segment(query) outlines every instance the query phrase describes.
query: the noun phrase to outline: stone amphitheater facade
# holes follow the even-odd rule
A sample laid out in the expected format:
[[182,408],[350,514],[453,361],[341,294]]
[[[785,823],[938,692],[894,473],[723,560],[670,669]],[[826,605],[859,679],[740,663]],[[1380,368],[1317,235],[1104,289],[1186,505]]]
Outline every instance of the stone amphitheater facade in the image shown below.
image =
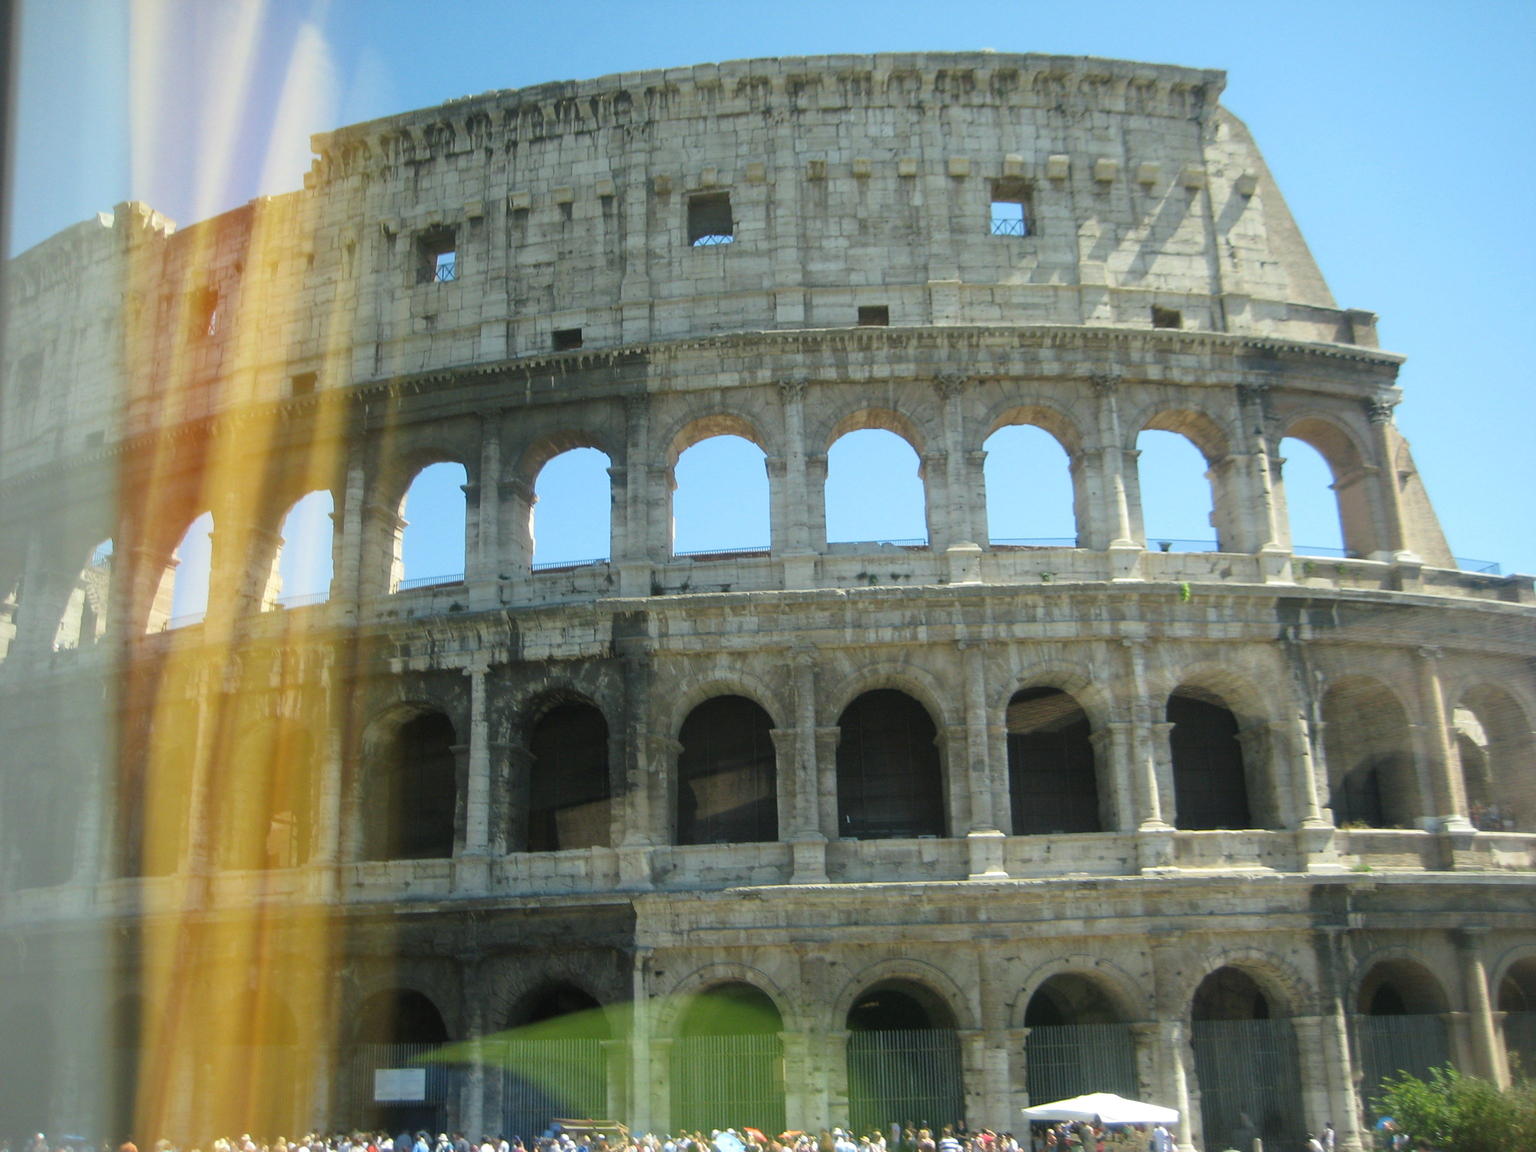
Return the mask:
[[[1503,1081],[1513,1053],[1536,1059],[1536,599],[1531,578],[1458,571],[1393,418],[1401,357],[1378,349],[1372,313],[1337,308],[1246,128],[1220,105],[1222,73],[1106,60],[980,53],[746,61],[491,93],[319,135],[305,186],[180,230],[140,203],[73,227],[10,262],[0,417],[0,722],[4,729],[0,1021],[10,1058],[0,1123],[100,1135],[298,1130],[326,1123],[524,1131],[563,1110],[659,1130],[683,1126],[967,1121],[1018,1129],[1021,1105],[1101,1087],[1178,1106],[1186,1148],[1291,1138],[1330,1119],[1354,1150],[1381,1075],[1443,1061]],[[683,557],[672,549],[674,467],[685,449],[719,434],[748,439],[766,460],[772,539],[765,550]],[[900,435],[921,458],[929,536],[919,545],[828,543],[823,494],[832,444],[869,427]],[[1076,541],[1047,547],[989,542],[985,487],[983,442],[1012,424],[1045,429],[1069,460]],[[578,446],[606,454],[612,491],[610,557],[548,570],[531,564],[534,489],[547,462]],[[1147,547],[1137,476],[1138,434],[1180,432],[1208,462],[1216,550]],[[463,576],[415,587],[402,571],[402,499],[423,468],[448,461],[465,469]],[[1332,469],[1347,558],[1302,557],[1291,549],[1279,444],[1310,443]],[[285,513],[311,491],[331,499],[333,576],[321,603],[284,604],[276,572]],[[206,616],[173,619],[178,541],[203,512],[214,521]],[[433,1064],[424,1049],[479,1038],[478,1057]]]

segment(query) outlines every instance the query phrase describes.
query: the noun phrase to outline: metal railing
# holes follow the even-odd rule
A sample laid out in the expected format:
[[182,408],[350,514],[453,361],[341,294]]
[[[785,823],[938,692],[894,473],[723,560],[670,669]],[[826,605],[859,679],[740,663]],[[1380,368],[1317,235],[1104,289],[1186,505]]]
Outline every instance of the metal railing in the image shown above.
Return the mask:
[[765,556],[770,555],[770,548],[766,544],[733,548],[696,550],[674,552],[673,556],[677,558],[707,559],[712,558],[722,559],[727,558]]
[[290,609],[310,606],[327,602],[329,598],[329,591],[289,594],[279,595],[275,600],[276,606],[286,609]]
[[1077,547],[1077,537],[1057,537],[1055,538],[994,538],[989,541],[990,547],[1008,549]]
[[734,236],[730,234],[704,234],[692,241],[692,247],[722,246],[732,244],[734,240]]
[[437,586],[443,586],[462,583],[466,573],[461,572],[415,578],[399,581],[396,591],[405,591]]
[[1025,221],[1021,219],[998,218],[993,220],[991,224],[991,234],[997,236],[1008,236],[1023,237],[1028,234]]
[[529,569],[533,572],[548,572],[572,569],[610,563],[610,556],[606,556],[585,559],[546,561],[531,564]]

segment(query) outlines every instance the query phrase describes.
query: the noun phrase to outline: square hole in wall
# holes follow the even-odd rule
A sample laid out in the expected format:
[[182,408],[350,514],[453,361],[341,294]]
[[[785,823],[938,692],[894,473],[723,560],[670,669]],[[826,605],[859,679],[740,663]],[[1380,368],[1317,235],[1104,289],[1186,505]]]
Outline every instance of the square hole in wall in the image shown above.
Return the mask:
[[729,194],[724,192],[694,194],[688,198],[688,239],[691,246],[700,247],[725,245],[734,242],[734,227]]
[[294,397],[300,397],[310,395],[315,391],[317,383],[317,373],[312,371],[295,374],[289,378],[289,396]]
[[438,226],[423,231],[416,239],[417,283],[443,283],[457,281],[459,274],[456,229],[448,226]]
[[1179,309],[1164,308],[1152,305],[1151,310],[1152,327],[1156,328],[1171,329],[1182,329],[1182,315]]
[[1024,181],[1016,179],[992,181],[990,203],[989,225],[990,235],[1008,237],[1026,237],[1033,234],[1033,217],[1029,187]]
[[581,348],[583,344],[583,328],[572,328],[553,330],[553,348],[557,351],[572,350]]
[[859,306],[857,310],[857,326],[890,326],[889,307],[884,305],[870,305],[866,306]]

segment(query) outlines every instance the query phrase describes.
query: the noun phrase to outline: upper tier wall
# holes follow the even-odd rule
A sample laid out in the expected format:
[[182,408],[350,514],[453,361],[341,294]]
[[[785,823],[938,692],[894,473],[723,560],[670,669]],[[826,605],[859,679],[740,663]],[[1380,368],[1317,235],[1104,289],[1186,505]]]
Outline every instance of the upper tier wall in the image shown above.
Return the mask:
[[[313,383],[320,388],[548,352],[563,331],[593,348],[737,331],[854,325],[861,306],[885,309],[891,324],[1053,324],[1152,327],[1154,307],[1187,328],[1374,346],[1373,316],[1337,310],[1244,126],[1217,107],[1221,73],[1077,58],[967,54],[740,62],[488,94],[315,137],[318,158],[303,191],[265,199],[181,231],[140,204],[65,231],[13,261],[9,284],[12,326],[0,398],[0,475],[11,475],[107,441],[285,394]],[[703,194],[725,207],[731,244],[695,248],[688,227]],[[1029,235],[992,235],[992,199],[1022,202]],[[452,280],[423,275],[439,251],[453,254]]]

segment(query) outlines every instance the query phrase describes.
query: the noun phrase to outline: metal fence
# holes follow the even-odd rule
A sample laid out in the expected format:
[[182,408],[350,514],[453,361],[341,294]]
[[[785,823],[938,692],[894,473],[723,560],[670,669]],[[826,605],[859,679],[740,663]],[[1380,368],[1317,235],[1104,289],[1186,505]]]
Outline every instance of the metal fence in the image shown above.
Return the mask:
[[1450,1062],[1445,1022],[1438,1015],[1398,1015],[1394,1016],[1361,1016],[1354,1020],[1362,1076],[1360,1089],[1362,1101],[1369,1107],[1380,1094],[1382,1082],[1388,1077],[1404,1071],[1425,1078],[1430,1069]]
[[[333,1116],[346,1118],[346,1123],[390,1128],[442,1127],[449,1103],[457,1100],[465,1070],[462,1066],[432,1062],[431,1056],[437,1049],[435,1045],[420,1043],[401,1044],[366,1044],[355,1047],[341,1063],[335,1086]],[[419,1099],[379,1101],[375,1097],[375,1072],[381,1069],[420,1069],[424,1071],[424,1089]]]
[[889,1128],[890,1124],[915,1122],[935,1129],[964,1117],[962,1060],[958,1038],[953,1031],[927,1029],[854,1032],[849,1036],[847,1054],[849,1121],[855,1131]]
[[1506,1047],[1512,1073],[1536,1080],[1536,1012],[1509,1012],[1504,1017],[1503,1024]]
[[484,1044],[485,1060],[501,1070],[503,1132],[522,1135],[526,1143],[544,1131],[555,1117],[605,1118],[608,1114],[608,1068],[602,1040],[591,1038],[499,1041]]
[[1026,1041],[1027,1091],[1032,1105],[1064,1099],[1092,1092],[1111,1092],[1134,1099],[1139,1095],[1133,1039],[1129,1024],[1094,1024],[1083,1025],[1038,1026],[1031,1028]]
[[1302,1103],[1296,1037],[1291,1022],[1285,1019],[1193,1022],[1192,1037],[1205,1148],[1251,1148],[1254,1137],[1263,1138],[1265,1148],[1300,1148],[1304,1140],[1304,1112]]
[[670,1058],[671,1107],[670,1126],[673,1131],[681,1129],[705,1130],[725,1124],[739,1128],[746,1124],[771,1134],[783,1131],[786,1125],[783,1050],[779,1036],[772,1034],[683,1037],[672,1044]]

